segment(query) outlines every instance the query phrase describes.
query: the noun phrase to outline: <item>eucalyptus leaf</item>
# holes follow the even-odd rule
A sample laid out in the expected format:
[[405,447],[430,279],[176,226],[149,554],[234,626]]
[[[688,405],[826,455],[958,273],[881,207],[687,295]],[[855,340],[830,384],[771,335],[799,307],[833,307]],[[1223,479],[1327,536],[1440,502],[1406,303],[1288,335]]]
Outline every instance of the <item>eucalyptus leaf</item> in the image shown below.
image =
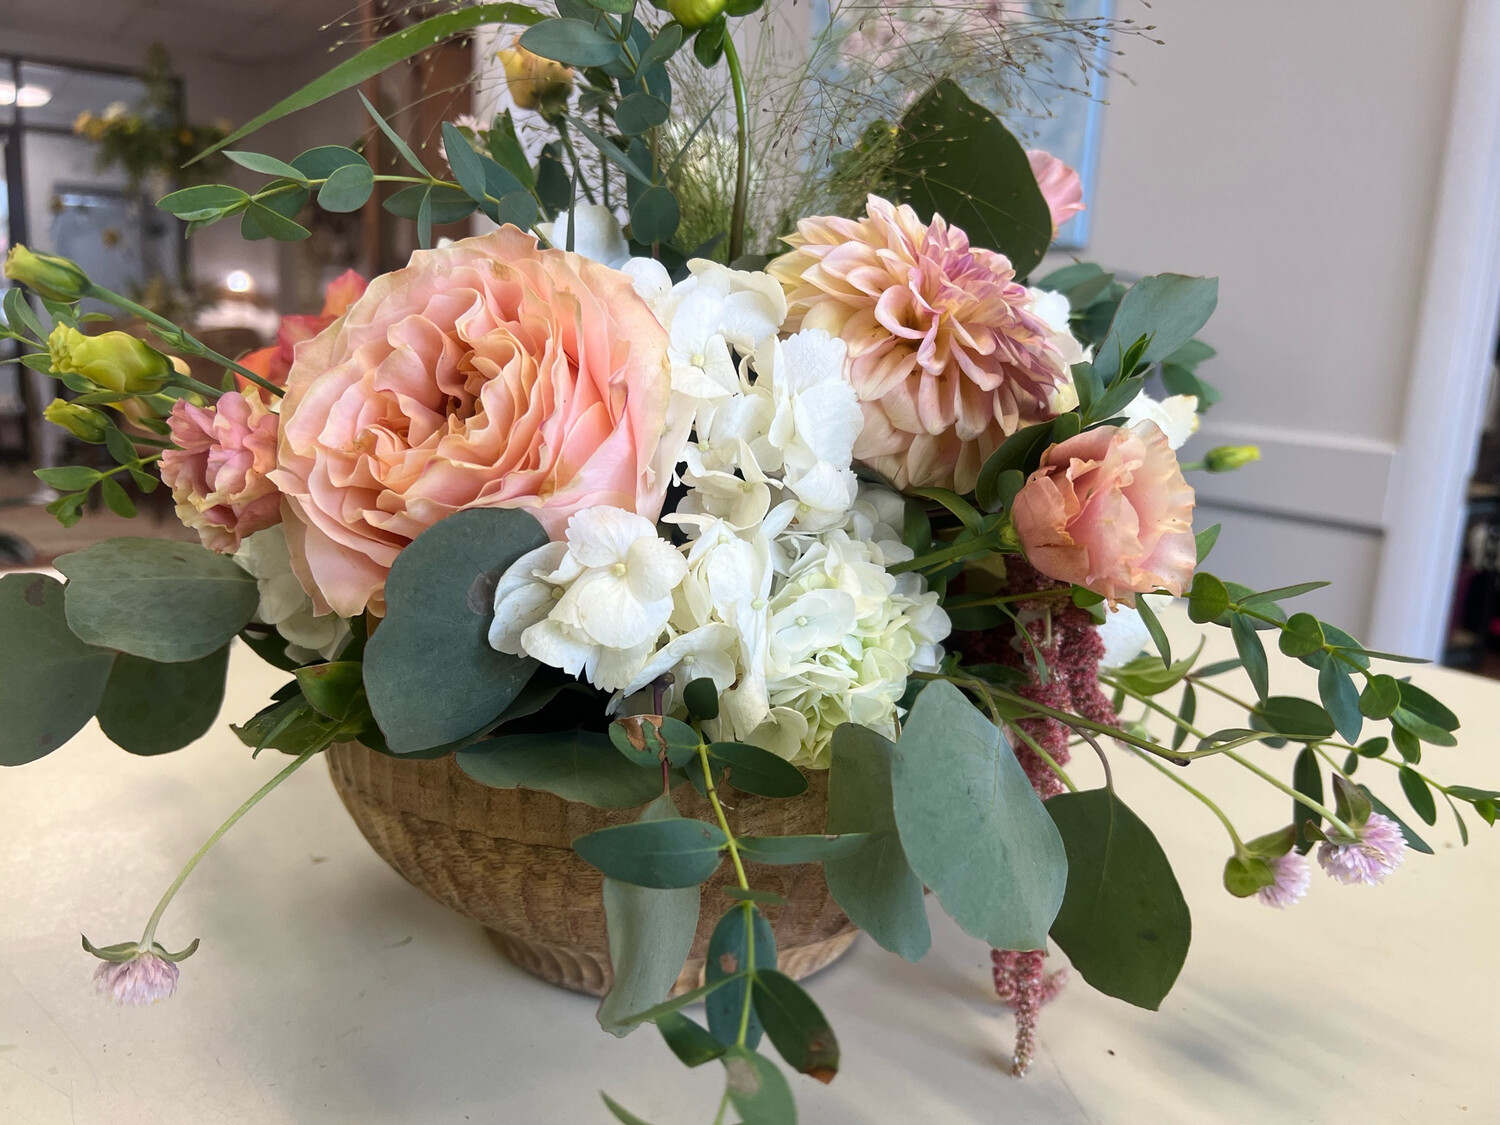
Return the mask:
[[[628,1020],[629,1015],[664,1001],[681,973],[695,936],[702,895],[696,886],[662,889],[642,887],[606,878],[602,889],[613,983],[598,1007],[597,1018],[603,1030],[622,1037],[638,1026]],[[680,816],[669,794],[663,794],[644,809],[638,822],[670,820]]]
[[333,170],[319,189],[317,197],[319,206],[328,212],[345,213],[357,211],[369,200],[374,188],[374,174],[368,165],[362,163],[345,165]]
[[714,742],[707,747],[713,761],[730,768],[729,781],[736,789],[766,797],[783,798],[796,796],[806,791],[809,783],[801,771],[782,758],[762,748],[739,742]]
[[64,586],[50,576],[33,573],[11,573],[0,577],[0,682],[0,765],[21,765],[40,758],[66,743],[94,716],[104,694],[117,653],[89,645],[77,637],[66,623]]
[[583,20],[563,18],[543,19],[523,32],[519,41],[520,46],[544,58],[556,61],[572,67],[594,67],[607,65],[619,57],[622,45],[612,36]]
[[1064,898],[1067,864],[1062,838],[999,730],[950,683],[934,680],[921,691],[912,707],[895,752],[892,776],[895,816],[911,867],[964,930],[997,949],[1044,949],[1048,931]]
[[1131,375],[1130,371],[1120,369],[1124,352],[1144,336],[1148,342],[1138,362],[1148,366],[1165,359],[1187,342],[1204,326],[1216,307],[1218,295],[1218,279],[1167,273],[1143,278],[1130,288],[1121,301],[1108,331],[1093,360],[1096,372],[1109,384],[1117,375]]
[[785,1061],[796,1070],[825,1083],[831,1082],[839,1069],[840,1053],[836,1037],[827,1019],[811,996],[789,976],[773,969],[757,969],[752,984],[753,1006],[767,1036]]
[[1192,931],[1189,911],[1168,860],[1150,829],[1108,788],[1060,794],[1044,804],[1060,833],[1067,854],[1067,889],[1050,933],[1085,980],[1102,992],[1155,1011],[1174,983],[1186,958]]
[[[773,931],[762,913],[752,902],[734,903],[724,914],[711,936],[706,955],[705,979],[707,984],[728,981],[706,998],[705,1007],[709,1030],[723,1042],[732,1043],[737,1040],[752,980],[757,971],[777,967],[777,951]],[[763,1029],[751,1006],[745,1042],[752,1050],[760,1041]]]
[[867,844],[851,856],[829,860],[824,864],[824,875],[832,895],[851,920],[883,947],[910,961],[920,960],[930,949],[931,935],[925,908],[922,883],[910,867],[896,826],[891,781],[895,746],[872,729],[854,724],[844,724],[836,729],[831,744],[827,824],[829,834],[869,833]]
[[256,580],[229,558],[196,544],[162,539],[122,538],[104,541],[57,559],[56,566],[69,580],[65,599],[69,627],[85,642],[166,663],[201,659],[223,647],[253,616],[260,602]]
[[643,887],[662,888],[695,887],[710,877],[720,864],[727,837],[718,826],[694,819],[680,818],[639,822],[601,829],[580,837],[573,842],[573,847],[580,857],[603,872],[606,877]]
[[772,1061],[744,1047],[730,1047],[722,1060],[726,1070],[727,1091],[731,1102],[741,1118],[741,1125],[796,1125],[797,1115],[793,1095],[785,1077]]
[[758,836],[738,837],[736,842],[744,858],[752,862],[773,865],[789,865],[824,862],[830,859],[839,859],[853,854],[866,845],[870,835],[863,833],[846,833],[838,835],[818,835]]
[[396,557],[384,588],[388,612],[370,640],[364,656],[364,680],[373,714],[392,751],[398,754],[456,741],[487,728],[503,712],[532,675],[534,662],[493,650],[486,639],[494,580],[519,556],[548,542],[545,533],[533,517],[519,510],[483,508],[456,512],[425,530]]
[[641,807],[663,791],[660,768],[644,769],[618,754],[605,735],[591,731],[575,730],[554,732],[501,735],[461,749],[454,758],[460,770],[478,782],[496,788],[519,788],[547,792],[568,800],[608,809]]
[[192,743],[209,731],[219,714],[225,690],[229,651],[229,645],[195,661],[160,663],[123,653],[116,659],[97,712],[100,729],[113,743],[134,754],[151,755],[175,751]]
[[684,1065],[693,1068],[721,1057],[727,1049],[727,1045],[723,1043],[695,1021],[679,1012],[669,1012],[659,1017],[655,1022],[658,1030],[669,1048]]

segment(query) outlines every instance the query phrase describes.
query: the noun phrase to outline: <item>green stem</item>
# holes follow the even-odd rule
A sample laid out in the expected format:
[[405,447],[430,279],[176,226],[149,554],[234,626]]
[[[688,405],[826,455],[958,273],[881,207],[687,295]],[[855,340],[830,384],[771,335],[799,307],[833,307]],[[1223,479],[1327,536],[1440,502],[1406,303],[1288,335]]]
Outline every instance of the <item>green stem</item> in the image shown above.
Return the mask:
[[[748,892],[750,887],[736,841],[719,798],[708,753],[708,746],[699,735],[698,755],[705,782],[705,793],[727,842],[727,847],[740,889]],[[746,947],[745,968],[753,973],[755,964],[755,933],[754,922],[755,904],[747,899],[739,904],[745,915]],[[744,1046],[747,1042],[753,995],[753,981],[747,977],[736,1045]]]
[[[242,375],[277,397],[284,395],[283,389],[270,381],[212,350],[178,326],[131,300],[91,283],[85,295],[103,301],[132,314],[161,330],[162,337],[192,354],[198,355]],[[216,397],[222,392],[208,387],[207,392]]]
[[147,922],[139,947],[145,951],[153,944],[156,929],[165,911],[175,895],[198,864],[218,840],[258,803],[322,748],[318,747],[305,752],[254,793],[214,832],[188,861],[164,894]]
[[952,545],[887,567],[888,571],[893,574],[926,569],[994,550],[993,545],[976,538]]
[[744,231],[748,201],[749,173],[749,132],[746,82],[740,60],[731,35],[726,29],[723,41],[725,58],[731,79],[736,109],[736,179],[729,241],[728,258],[731,264],[744,253]]
[[1231,838],[1237,853],[1243,851],[1243,844],[1233,824],[1219,806],[1204,793],[1189,783],[1177,773],[1152,757],[1142,756],[1152,767],[1170,779],[1205,805],[1219,820]]
[[1307,796],[1239,754],[1231,750],[1224,750],[1223,754],[1285,793],[1303,806],[1322,815],[1348,839],[1357,839],[1358,835],[1334,812],[1321,803]]
[[144,458],[139,458],[132,463],[118,465],[111,469],[100,472],[102,477],[111,476],[134,469],[142,469],[146,465],[160,460],[161,453],[150,455]]
[[1078,792],[1078,787],[1055,759],[1039,742],[1018,726],[1013,724],[1005,724],[1006,728],[1015,734],[1035,753],[1039,756],[1048,767],[1064,784],[1072,792]]

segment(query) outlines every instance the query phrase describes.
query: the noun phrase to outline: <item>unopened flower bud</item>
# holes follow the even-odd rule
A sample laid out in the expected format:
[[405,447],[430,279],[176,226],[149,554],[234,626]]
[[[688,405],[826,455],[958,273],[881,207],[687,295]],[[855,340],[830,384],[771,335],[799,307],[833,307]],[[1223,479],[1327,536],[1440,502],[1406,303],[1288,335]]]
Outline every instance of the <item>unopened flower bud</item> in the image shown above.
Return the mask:
[[43,411],[44,419],[61,427],[82,441],[94,444],[102,443],[110,427],[107,417],[97,410],[61,399],[55,399]]
[[1210,472],[1227,472],[1236,470],[1261,459],[1259,447],[1255,445],[1240,445],[1238,446],[1219,446],[1208,451],[1204,456],[1204,468]]
[[513,101],[519,108],[538,111],[546,115],[565,106],[573,88],[574,79],[572,70],[560,63],[540,56],[521,46],[517,43],[511,47],[499,50],[498,57],[504,69],[508,88]]
[[160,390],[174,370],[171,360],[141,340],[118,330],[90,337],[66,325],[58,324],[49,336],[48,345],[54,371],[60,374],[74,374],[83,376],[102,388],[119,393],[150,394]]
[[727,0],[668,0],[667,8],[673,19],[689,32],[697,31],[712,22],[725,10]]
[[90,284],[88,277],[76,263],[59,256],[37,252],[19,244],[11,248],[5,259],[3,269],[6,277],[27,286],[44,299],[63,302],[77,301],[87,294]]

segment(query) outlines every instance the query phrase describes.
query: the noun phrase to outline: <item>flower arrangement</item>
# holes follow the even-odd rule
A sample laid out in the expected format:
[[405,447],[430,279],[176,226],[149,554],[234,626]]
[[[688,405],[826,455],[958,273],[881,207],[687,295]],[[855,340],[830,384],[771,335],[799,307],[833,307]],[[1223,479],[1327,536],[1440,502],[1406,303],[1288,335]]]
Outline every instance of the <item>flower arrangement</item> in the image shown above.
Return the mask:
[[[555,139],[530,163],[510,117],[443,128],[446,180],[374,117],[413,169],[387,207],[430,228],[481,212],[494,230],[413,255],[407,267],[371,280],[340,278],[320,316],[288,320],[276,347],[236,361],[90,280],[71,262],[15,247],[4,269],[41,299],[44,316],[10,290],[4,331],[73,393],[47,416],[112,453],[118,467],[41,469],[67,522],[96,488],[116,507],[122,472],[147,489],[163,481],[202,543],[115,539],[58,559],[65,581],[24,573],[0,578],[0,762],[17,766],[60,748],[92,717],[126,751],[157,754],[191,743],[213,724],[235,639],[291,677],[265,708],[233,728],[245,745],[291,758],[208,842],[312,758],[342,742],[393,758],[448,759],[478,783],[545,791],[636,817],[573,840],[575,853],[602,874],[615,980],[599,1021],[618,1035],[650,1022],[684,1063],[722,1062],[727,1084],[716,1121],[794,1122],[791,1087],[760,1041],[797,1071],[827,1083],[839,1069],[838,1039],[810,993],[777,966],[776,895],[754,879],[775,864],[817,865],[840,909],[885,949],[918,960],[930,944],[923,889],[991,952],[997,996],[1017,1009],[1016,1070],[1030,1059],[1038,1010],[1061,979],[1044,968],[1049,941],[1094,988],[1150,1009],[1160,1005],[1188,954],[1189,911],[1165,853],[1112,787],[1079,791],[1067,769],[1073,749],[1140,759],[1217,812],[1230,837],[1224,888],[1284,908],[1309,892],[1309,854],[1338,883],[1380,883],[1426,842],[1354,774],[1367,762],[1393,770],[1416,819],[1436,821],[1436,794],[1493,824],[1500,792],[1437,782],[1420,769],[1424,747],[1454,746],[1457,717],[1345,632],[1287,604],[1323,583],[1256,591],[1205,570],[1218,527],[1194,529],[1190,471],[1228,471],[1256,458],[1253,448],[1220,448],[1188,466],[1176,454],[1217,394],[1195,370],[1214,352],[1196,338],[1217,303],[1215,280],[1162,273],[1130,285],[1081,262],[1032,278],[1059,224],[1081,205],[1076,176],[941,78],[883,126],[878,194],[840,213],[795,215],[773,257],[746,256],[748,94],[734,39],[755,0],[674,0],[659,12],[606,0],[559,0],[557,16],[499,4],[439,14],[356,57],[227,139],[226,144],[443,37],[499,20],[524,27],[504,66]],[[236,215],[249,237],[305,238],[301,207],[357,210],[380,178],[355,151],[326,145],[290,160],[231,150],[227,158],[269,179],[255,192],[209,183],[172,193],[160,205],[196,227]],[[715,73],[722,61],[737,111],[730,228],[706,248],[680,243],[682,170],[661,165],[657,143],[673,133],[673,75]],[[169,997],[196,942],[173,954],[156,929],[205,845],[162,899],[139,940],[95,947],[101,991],[129,1004]],[[1292,820],[1248,839],[1183,774],[1207,755],[1230,759],[1292,801]],[[730,813],[743,797],[799,801],[817,772],[828,776],[825,833],[737,835]],[[142,317],[169,350],[210,359],[226,371],[219,387],[193,380],[156,348],[117,333],[84,337],[76,303],[90,297]],[[1174,656],[1157,614],[1174,597],[1194,622],[1230,630],[1238,658],[1213,665]],[[672,996],[704,902],[719,910],[701,986]],[[1273,692],[1266,643],[1318,670],[1317,699]],[[1195,725],[1198,693],[1226,694],[1246,709],[1245,726],[1208,732]],[[124,440],[115,418],[124,406],[154,438]],[[735,874],[721,900],[697,889],[727,863]],[[1298,746],[1289,778],[1256,751]],[[1170,724],[1166,741],[1125,713],[1134,706]],[[1218,686],[1234,672],[1249,684],[1248,700]],[[837,162],[803,169],[808,180],[843,175]],[[709,817],[681,814],[693,790]],[[640,1120],[604,1095],[618,1121]]]

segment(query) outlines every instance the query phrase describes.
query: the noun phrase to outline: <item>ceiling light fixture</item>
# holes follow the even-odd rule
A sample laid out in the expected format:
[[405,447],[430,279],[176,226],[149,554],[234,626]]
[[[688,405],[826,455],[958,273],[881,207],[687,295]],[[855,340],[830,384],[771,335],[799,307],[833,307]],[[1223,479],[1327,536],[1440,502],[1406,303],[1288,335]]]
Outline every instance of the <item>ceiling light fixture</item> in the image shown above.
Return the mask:
[[38,108],[46,105],[52,100],[52,92],[50,88],[34,84],[23,84],[18,91],[14,83],[7,81],[0,81],[0,106],[16,105],[22,108]]

